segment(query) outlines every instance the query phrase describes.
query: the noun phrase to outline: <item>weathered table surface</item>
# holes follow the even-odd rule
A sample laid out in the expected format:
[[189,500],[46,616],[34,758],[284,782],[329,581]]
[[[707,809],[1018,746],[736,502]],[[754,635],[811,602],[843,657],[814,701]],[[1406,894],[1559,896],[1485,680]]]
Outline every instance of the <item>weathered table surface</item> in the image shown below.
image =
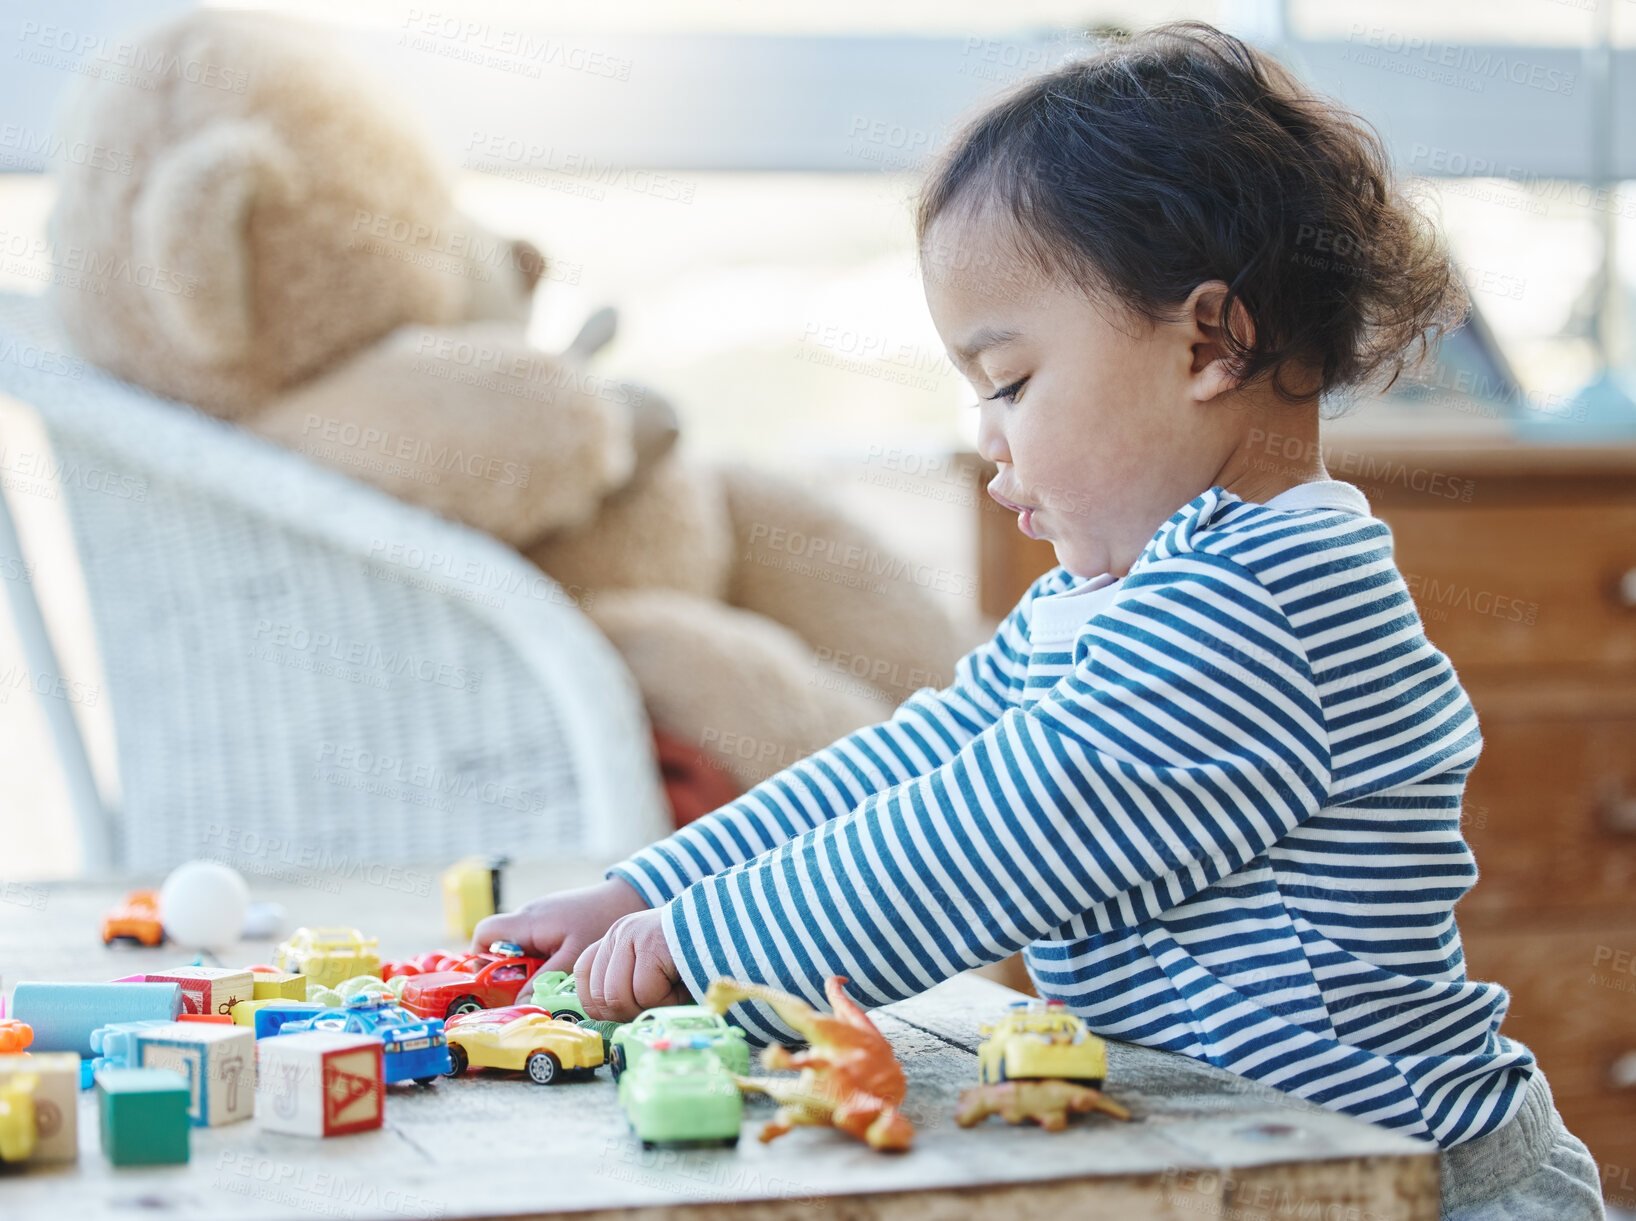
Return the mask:
[[[907,1111],[919,1130],[911,1152],[883,1155],[832,1132],[801,1128],[767,1146],[752,1138],[772,1110],[763,1098],[747,1102],[744,1138],[736,1149],[642,1149],[628,1132],[605,1069],[590,1079],[543,1088],[505,1074],[390,1087],[383,1130],[322,1141],[261,1131],[254,1120],[195,1131],[188,1166],[114,1169],[99,1152],[94,1094],[81,1094],[77,1165],[25,1167],[0,1176],[0,1216],[7,1218],[311,1218],[512,1218],[566,1212],[595,1217],[896,1218],[1040,1216],[1125,1219],[1437,1218],[1439,1169],[1431,1147],[1174,1055],[1122,1044],[1111,1044],[1108,1091],[1135,1113],[1129,1125],[1094,1115],[1055,1135],[994,1120],[964,1131],[951,1119],[959,1091],[974,1082],[977,1029],[1019,995],[970,974],[876,1013],[910,1075]],[[107,886],[0,884],[0,969],[7,991],[20,978],[105,979],[189,959],[173,949],[103,948],[98,939],[99,916],[120,894]],[[292,924],[352,924],[379,938],[386,957],[447,945],[432,870],[344,878],[295,869],[250,875],[254,896],[284,903]],[[520,899],[585,877],[585,866],[513,871],[507,897]],[[270,959],[271,942],[246,942],[224,962]]]

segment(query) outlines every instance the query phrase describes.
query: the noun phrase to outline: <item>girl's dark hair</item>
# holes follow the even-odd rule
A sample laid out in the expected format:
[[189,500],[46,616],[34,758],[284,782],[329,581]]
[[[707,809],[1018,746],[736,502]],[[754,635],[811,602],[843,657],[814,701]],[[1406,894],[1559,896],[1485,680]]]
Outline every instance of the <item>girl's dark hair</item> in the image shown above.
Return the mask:
[[1239,378],[1247,384],[1267,374],[1280,397],[1291,402],[1380,381],[1386,386],[1428,353],[1433,339],[1461,324],[1468,302],[1436,230],[1392,182],[1387,154],[1377,132],[1361,118],[1308,91],[1274,58],[1202,22],[1177,22],[1114,40],[1097,53],[1020,83],[977,116],[951,143],[921,189],[915,221],[922,250],[933,221],[953,206],[998,205],[1020,253],[1047,274],[1112,297],[1151,321],[1167,320],[1198,284],[1218,279],[1229,284],[1224,319],[1239,302],[1253,323],[1253,336],[1226,335],[1224,342]]

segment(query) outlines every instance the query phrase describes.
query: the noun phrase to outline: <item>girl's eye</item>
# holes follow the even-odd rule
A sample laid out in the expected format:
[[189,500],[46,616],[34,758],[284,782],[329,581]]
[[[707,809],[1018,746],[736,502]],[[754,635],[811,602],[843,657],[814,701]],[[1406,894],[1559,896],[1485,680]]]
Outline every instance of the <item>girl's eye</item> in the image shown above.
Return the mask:
[[988,397],[988,401],[1003,399],[1014,402],[1017,395],[1029,378],[1025,376],[999,390],[993,395]]

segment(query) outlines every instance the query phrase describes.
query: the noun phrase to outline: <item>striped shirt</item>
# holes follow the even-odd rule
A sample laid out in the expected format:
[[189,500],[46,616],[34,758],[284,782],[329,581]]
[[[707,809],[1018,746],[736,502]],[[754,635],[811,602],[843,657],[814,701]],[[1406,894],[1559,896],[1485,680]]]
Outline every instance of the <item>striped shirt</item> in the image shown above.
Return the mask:
[[[1040,995],[1062,1000],[1097,1033],[1195,1058],[1447,1148],[1497,1128],[1519,1108],[1534,1058],[1497,1032],[1509,998],[1497,985],[1467,981],[1453,906],[1476,880],[1474,859],[1460,832],[1461,790],[1482,745],[1474,712],[1447,658],[1430,644],[1392,555],[1391,535],[1355,487],[1328,481],[1300,486],[1259,505],[1213,487],[1170,517],[1123,579],[1080,580],[1059,567],[1036,582],[989,641],[960,660],[951,687],[915,692],[888,721],[855,732],[611,869],[664,911],[665,937],[685,985],[697,996],[717,975],[764,982],[820,1003],[823,979],[842,973],[864,1005],[885,1004],[1021,950]],[[794,1038],[764,1006],[741,1005],[737,1016],[757,1039]]]

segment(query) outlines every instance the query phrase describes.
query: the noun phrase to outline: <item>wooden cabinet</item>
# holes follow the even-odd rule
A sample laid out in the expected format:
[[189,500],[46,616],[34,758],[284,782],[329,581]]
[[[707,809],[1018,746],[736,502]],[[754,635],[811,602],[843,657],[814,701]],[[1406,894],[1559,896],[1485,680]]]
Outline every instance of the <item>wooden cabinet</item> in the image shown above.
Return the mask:
[[[1466,788],[1465,831],[1478,861],[1479,882],[1457,909],[1470,975],[1504,984],[1513,998],[1503,1030],[1536,1051],[1569,1127],[1589,1144],[1607,1181],[1636,1180],[1636,446],[1551,448],[1451,437],[1408,442],[1350,437],[1324,446],[1330,472],[1358,485],[1393,531],[1396,557],[1432,639],[1454,662],[1478,712],[1486,745]],[[1021,536],[1013,515],[985,503],[978,524],[982,607],[993,618],[1007,613],[1031,581],[1056,563],[1050,546]]]

